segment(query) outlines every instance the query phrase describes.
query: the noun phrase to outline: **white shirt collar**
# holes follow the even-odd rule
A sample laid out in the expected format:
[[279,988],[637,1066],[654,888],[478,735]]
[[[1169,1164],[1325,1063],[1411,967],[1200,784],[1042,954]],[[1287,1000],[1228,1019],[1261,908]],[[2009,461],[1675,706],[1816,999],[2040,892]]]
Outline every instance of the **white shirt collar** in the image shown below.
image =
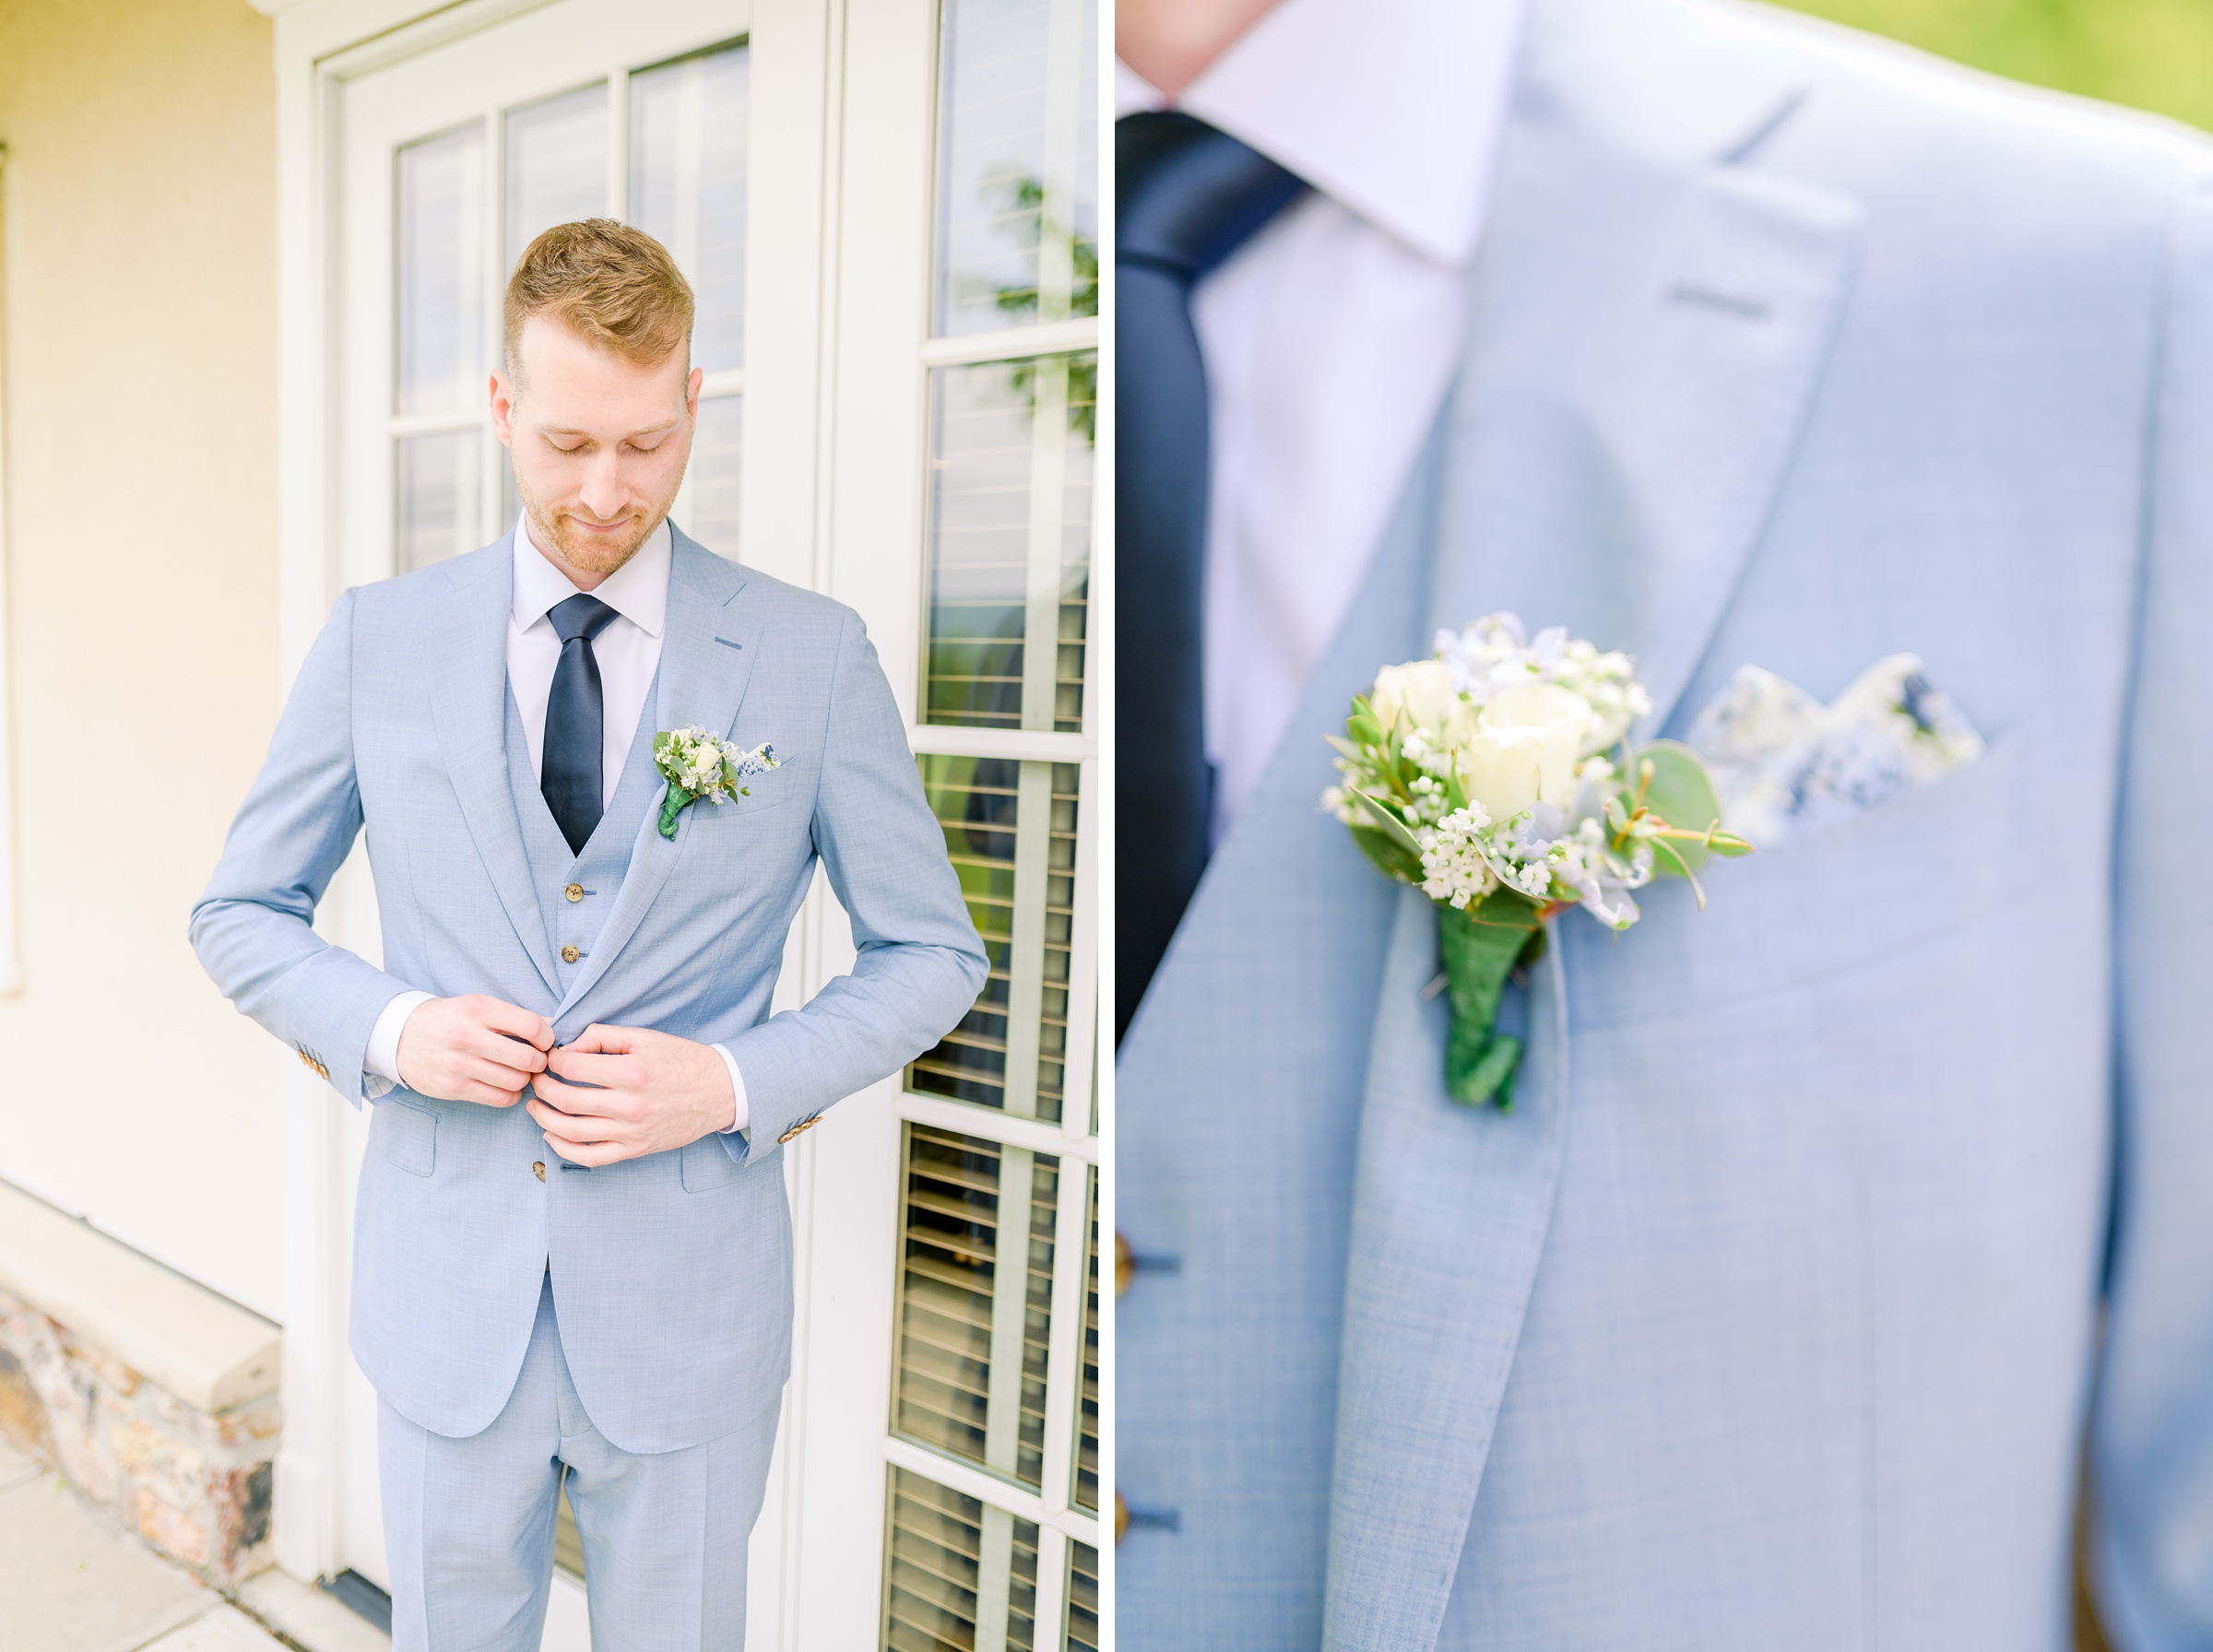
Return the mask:
[[[1528,0],[1281,0],[1183,93],[1177,105],[1266,154],[1361,217],[1437,262],[1462,266],[1474,254],[1507,118]],[[1166,100],[1118,62],[1118,113],[1165,106]]]
[[[665,623],[672,558],[672,533],[665,518],[633,556],[591,593],[651,636],[659,638]],[[551,608],[579,592],[574,583],[538,549],[526,513],[519,517],[514,538],[513,617],[518,631],[526,631],[544,619]]]

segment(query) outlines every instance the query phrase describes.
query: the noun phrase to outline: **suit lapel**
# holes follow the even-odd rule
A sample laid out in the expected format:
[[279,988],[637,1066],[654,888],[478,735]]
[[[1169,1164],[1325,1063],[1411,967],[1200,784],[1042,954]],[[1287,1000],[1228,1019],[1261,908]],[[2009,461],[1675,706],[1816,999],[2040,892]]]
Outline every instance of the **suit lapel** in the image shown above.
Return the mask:
[[445,565],[456,599],[443,611],[433,659],[431,700],[441,751],[473,842],[515,931],[551,997],[559,997],[557,973],[534,886],[513,797],[505,746],[506,637],[512,605],[512,535],[485,550]]
[[[1636,654],[1656,706],[1644,732],[1664,726],[1729,602],[1781,485],[1851,285],[1861,222],[1857,205],[1833,193],[1744,169],[1744,157],[1784,121],[1803,93],[1753,49],[1663,6],[1555,0],[1535,19],[1485,252],[1473,283],[1470,349],[1455,395],[1436,551],[1432,622],[1453,627],[1501,608]],[[1528,1049],[1511,1115],[1455,1105],[1441,1085],[1447,1009],[1422,990],[1437,971],[1433,912],[1411,891],[1401,898],[1376,1021],[1355,1176],[1331,1518],[1325,1647],[1428,1651],[1450,1595],[1546,1235],[1568,1141],[1569,989],[1556,945],[1533,976],[1527,998]]]
[[[744,570],[705,550],[673,526],[670,588],[658,671],[655,732],[696,724],[726,738],[733,726],[758,652],[763,625],[758,614],[734,601],[747,582]],[[695,810],[683,811],[673,840],[661,838],[657,825],[666,783],[656,786],[633,845],[626,874],[586,962],[562,1000],[555,1018],[567,1013],[599,981],[637,929],[684,852]]]
[[1500,608],[1635,654],[1656,706],[1645,734],[1665,726],[1757,544],[1802,431],[1856,271],[1864,209],[1828,188],[1750,170],[1744,158],[1785,124],[1805,93],[1746,43],[1714,39],[1668,6],[1557,0],[1540,13],[1480,268],[1440,515],[1437,620],[1452,627]]

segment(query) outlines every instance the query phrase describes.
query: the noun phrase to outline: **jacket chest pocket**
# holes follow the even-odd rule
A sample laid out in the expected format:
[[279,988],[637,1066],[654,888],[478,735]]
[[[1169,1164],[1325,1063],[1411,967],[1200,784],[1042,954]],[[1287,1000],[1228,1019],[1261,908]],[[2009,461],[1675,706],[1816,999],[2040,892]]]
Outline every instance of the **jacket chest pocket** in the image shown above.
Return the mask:
[[1713,861],[1700,875],[1709,906],[1698,913],[1688,888],[1670,879],[1639,894],[1647,917],[1617,938],[1571,914],[1563,918],[1575,1026],[1594,1029],[1689,1015],[1873,964],[1961,932],[2023,896],[2050,843],[2038,829],[2055,783],[2041,762],[2050,738],[2039,721],[2003,735],[1978,762],[1864,813],[1815,826],[1739,861]]

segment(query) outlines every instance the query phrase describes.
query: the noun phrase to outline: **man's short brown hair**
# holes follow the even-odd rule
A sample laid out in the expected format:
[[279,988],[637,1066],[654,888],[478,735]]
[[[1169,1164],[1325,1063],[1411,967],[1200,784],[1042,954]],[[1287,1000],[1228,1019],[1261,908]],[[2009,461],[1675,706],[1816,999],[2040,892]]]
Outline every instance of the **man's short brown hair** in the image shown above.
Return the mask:
[[553,316],[586,341],[638,365],[657,364],[680,348],[687,352],[694,316],[694,294],[664,245],[646,233],[611,219],[594,218],[554,226],[538,236],[524,252],[506,287],[503,309],[505,363],[510,378],[518,378],[518,340],[527,320],[541,313]]

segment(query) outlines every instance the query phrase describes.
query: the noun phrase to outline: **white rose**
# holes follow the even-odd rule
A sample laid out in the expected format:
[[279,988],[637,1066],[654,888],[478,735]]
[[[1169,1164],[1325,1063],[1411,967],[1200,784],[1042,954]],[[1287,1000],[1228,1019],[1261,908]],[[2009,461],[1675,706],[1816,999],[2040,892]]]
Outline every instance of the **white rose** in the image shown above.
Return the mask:
[[1410,725],[1450,738],[1465,725],[1469,709],[1457,691],[1450,668],[1441,661],[1433,659],[1383,667],[1379,673],[1370,698],[1378,721],[1387,731],[1403,717]]
[[1532,683],[1500,690],[1485,707],[1476,726],[1458,749],[1459,769],[1471,798],[1483,804],[1494,820],[1504,821],[1542,801],[1566,808],[1574,803],[1578,785],[1577,764],[1595,714],[1584,697],[1553,684]]

